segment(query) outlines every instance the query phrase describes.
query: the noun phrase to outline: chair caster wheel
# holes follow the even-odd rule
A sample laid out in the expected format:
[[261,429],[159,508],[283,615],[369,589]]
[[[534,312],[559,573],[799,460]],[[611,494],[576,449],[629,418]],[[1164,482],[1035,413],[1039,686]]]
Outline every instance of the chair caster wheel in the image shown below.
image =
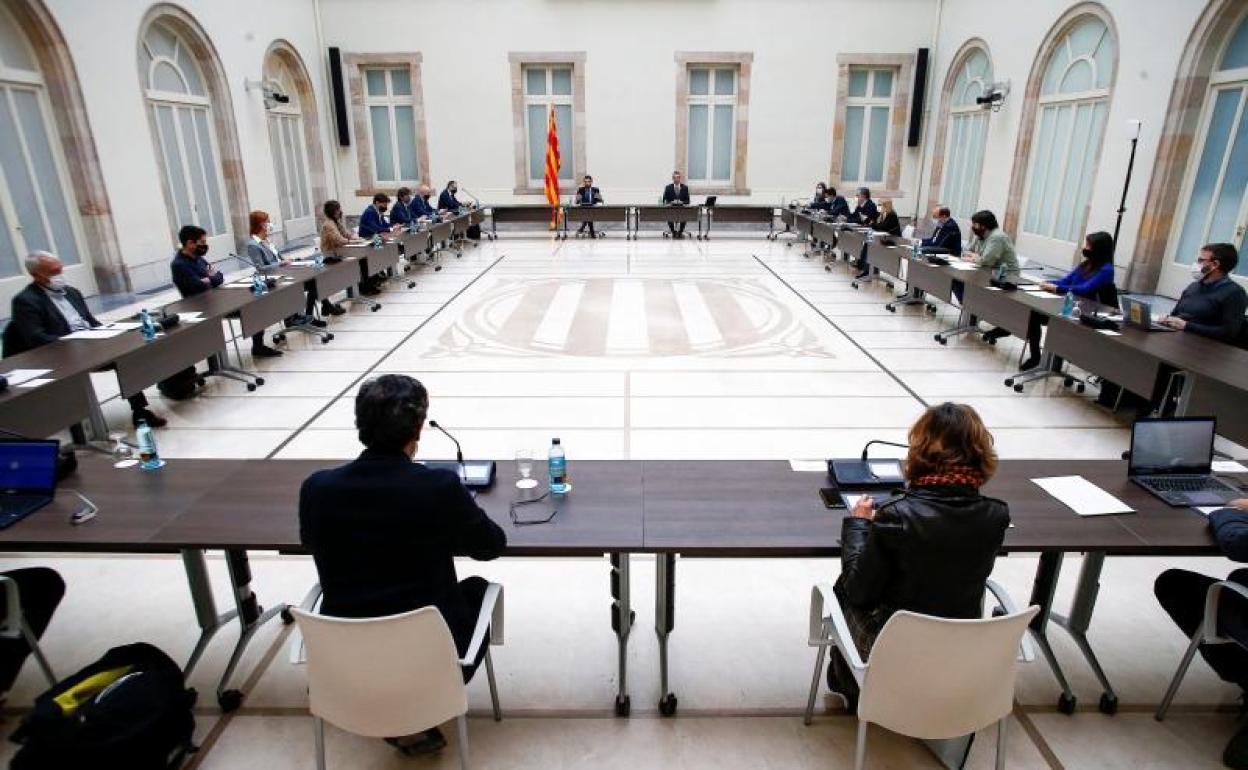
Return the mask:
[[625,695],[626,696],[617,696],[615,700],[615,715],[618,717],[627,717],[630,715],[631,707],[631,700],[629,696]]
[[856,282],[851,282],[851,288],[855,289],[855,290],[859,289],[859,284]]
[[659,703],[659,710],[661,715],[665,717],[675,716],[677,709],[677,699],[674,694],[669,693],[661,699]]
[[892,306],[886,306],[887,310],[892,313],[896,313],[896,308]]
[[252,383],[247,383],[246,388],[248,392],[254,392],[256,389],[256,384]]
[[196,377],[196,383],[197,387],[205,387],[207,383],[206,378],[202,377]]
[[1074,384],[1074,380],[1070,377],[1066,377],[1063,381],[1063,386],[1069,388]]
[[280,616],[281,622],[285,625],[293,624],[295,619],[288,606],[281,611]]
[[1085,384],[1081,382],[1076,385],[1076,391],[1079,395],[1085,393],[1086,388]]
[[1024,392],[1024,386],[1021,384],[1017,384],[1019,385],[1015,385],[1013,389],[1016,393],[1020,393]]
[[286,336],[283,332],[282,334],[275,334],[271,340],[276,344],[280,344],[286,341]]
[[825,272],[831,272],[831,266],[827,265],[824,266]]
[[1098,707],[1100,712],[1108,715],[1112,715],[1116,713],[1118,709],[1118,697],[1109,693],[1103,693],[1100,699]]
[[257,377],[256,379],[255,377],[255,385],[258,386],[262,386],[266,383],[265,382],[264,378]]
[[1057,706],[1058,711],[1063,714],[1070,715],[1074,713],[1077,701],[1074,696],[1063,693],[1059,698]]
[[947,347],[948,339],[941,337],[937,337],[937,341],[942,345],[946,345]]
[[1004,380],[1004,385],[1007,387],[1012,387],[1014,384],[1014,379],[1012,378],[1008,378]]
[[243,701],[244,695],[240,690],[226,690],[218,694],[218,703],[223,713],[229,713],[238,709]]
[[414,289],[416,285],[416,282],[412,281],[407,284],[407,287],[410,291],[410,289]]
[[926,307],[927,312],[931,314],[936,314],[937,310],[937,306],[928,304]]
[[376,312],[381,309],[381,305],[375,305],[371,307],[371,312]]
[[321,339],[322,344],[328,344],[331,339],[333,338],[332,335],[327,335],[329,336],[323,337]]

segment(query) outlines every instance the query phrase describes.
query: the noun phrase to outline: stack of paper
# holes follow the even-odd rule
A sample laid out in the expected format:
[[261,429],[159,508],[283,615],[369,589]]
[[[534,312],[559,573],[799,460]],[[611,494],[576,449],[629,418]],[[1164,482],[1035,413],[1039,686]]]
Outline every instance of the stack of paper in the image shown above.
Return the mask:
[[41,377],[51,371],[50,369],[15,369],[4,374],[11,386],[18,386],[25,382]]
[[61,339],[81,339],[94,340],[109,339],[123,334],[129,330],[122,328],[101,327],[97,328],[78,331],[65,336]]
[[1080,476],[1063,476],[1032,479],[1032,481],[1081,516],[1112,514],[1133,512],[1133,509],[1115,497]]

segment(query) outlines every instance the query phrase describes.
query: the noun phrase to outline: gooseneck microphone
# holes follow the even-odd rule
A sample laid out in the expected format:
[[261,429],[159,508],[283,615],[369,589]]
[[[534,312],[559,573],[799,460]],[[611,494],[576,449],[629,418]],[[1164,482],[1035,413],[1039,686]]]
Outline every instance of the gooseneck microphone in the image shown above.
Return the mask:
[[453,442],[456,448],[456,460],[461,467],[461,476],[463,473],[464,460],[461,446],[457,439],[435,420],[429,420],[428,424],[435,429],[441,432]]
[[908,444],[905,444],[881,440],[871,440],[866,443],[862,451],[861,458],[864,462],[868,460],[868,449],[873,445],[884,445],[907,449],[909,448]]

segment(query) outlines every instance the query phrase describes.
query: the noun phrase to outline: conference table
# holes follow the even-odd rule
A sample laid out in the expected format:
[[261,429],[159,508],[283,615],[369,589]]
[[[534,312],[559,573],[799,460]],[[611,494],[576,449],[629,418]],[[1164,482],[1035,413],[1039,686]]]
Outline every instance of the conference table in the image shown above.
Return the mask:
[[[475,495],[478,505],[508,533],[507,556],[567,557],[608,555],[611,565],[612,627],[618,642],[616,713],[628,715],[627,644],[634,620],[629,572],[630,558],[643,553],[656,556],[655,618],[660,647],[661,714],[675,714],[678,700],[669,687],[667,641],[675,626],[676,558],[832,558],[837,556],[843,511],[826,509],[817,492],[828,481],[825,473],[794,472],[786,461],[579,461],[573,465],[574,492],[532,508],[554,505],[559,513],[546,525],[514,526],[509,517],[515,463],[499,461],[496,485]],[[60,487],[82,492],[99,507],[99,515],[80,527],[67,522],[78,498],[60,493],[54,503],[0,533],[0,550],[30,552],[181,553],[201,634],[187,669],[191,669],[215,630],[238,620],[242,633],[217,690],[223,708],[237,707],[243,694],[228,687],[234,668],[255,629],[277,614],[288,620],[287,604],[248,616],[245,607],[250,576],[245,557],[247,549],[305,553],[298,536],[297,505],[299,485],[313,471],[339,463],[313,460],[171,460],[162,470],[115,469],[107,459],[91,456]],[[1171,508],[1128,482],[1123,461],[1005,460],[983,492],[1009,502],[1013,526],[1006,535],[1002,553],[1039,553],[1030,601],[1042,608],[1030,628],[1060,686],[1059,708],[1069,714],[1076,699],[1046,638],[1051,622],[1069,631],[1103,685],[1102,710],[1112,714],[1118,702],[1085,637],[1099,589],[1100,567],[1105,555],[1217,555],[1204,518],[1193,510]],[[1030,481],[1036,477],[1081,475],[1135,509],[1133,515],[1079,517]],[[225,549],[234,589],[235,609],[219,614],[207,578],[204,551]],[[1053,609],[1061,563],[1066,553],[1086,553],[1070,612],[1063,617]],[[538,519],[551,510],[526,510],[524,514]]]

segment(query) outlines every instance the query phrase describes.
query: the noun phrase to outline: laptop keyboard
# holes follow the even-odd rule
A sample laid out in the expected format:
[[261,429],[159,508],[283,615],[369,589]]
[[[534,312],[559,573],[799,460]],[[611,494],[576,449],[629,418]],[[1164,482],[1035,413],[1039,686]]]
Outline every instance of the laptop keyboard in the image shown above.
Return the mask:
[[1227,490],[1227,485],[1215,479],[1207,477],[1179,477],[1175,478],[1155,477],[1148,477],[1147,482],[1153,488],[1162,492],[1222,492]]

